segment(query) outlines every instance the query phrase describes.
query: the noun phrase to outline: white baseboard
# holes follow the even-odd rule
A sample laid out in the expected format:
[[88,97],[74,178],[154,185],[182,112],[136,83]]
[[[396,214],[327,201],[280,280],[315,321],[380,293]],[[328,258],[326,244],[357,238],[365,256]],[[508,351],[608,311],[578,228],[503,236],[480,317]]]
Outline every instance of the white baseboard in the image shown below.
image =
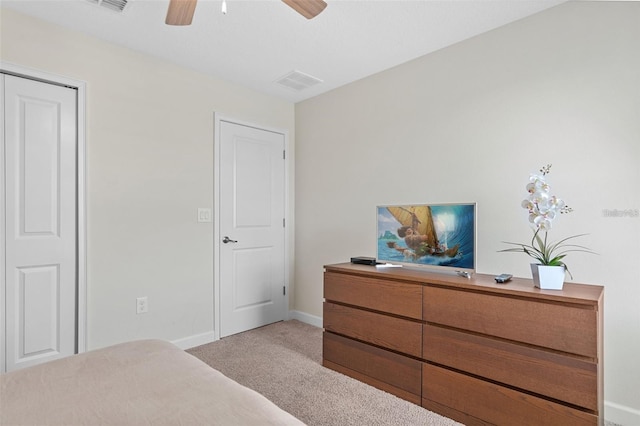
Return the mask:
[[184,350],[216,341],[217,339],[213,331],[212,331],[176,340],[171,342],[180,348]]
[[[201,334],[187,337],[172,341],[173,344],[184,350],[209,343],[219,340],[212,331]],[[321,328],[323,323],[322,318],[298,311],[289,311],[289,319],[294,319]]]
[[289,319],[294,319],[318,327],[322,328],[323,324],[323,318],[315,316],[299,311],[293,311],[289,311]]
[[608,401],[604,402],[605,407],[604,411],[605,411],[604,416],[607,421],[624,426],[635,426],[640,425],[640,410],[635,409]]

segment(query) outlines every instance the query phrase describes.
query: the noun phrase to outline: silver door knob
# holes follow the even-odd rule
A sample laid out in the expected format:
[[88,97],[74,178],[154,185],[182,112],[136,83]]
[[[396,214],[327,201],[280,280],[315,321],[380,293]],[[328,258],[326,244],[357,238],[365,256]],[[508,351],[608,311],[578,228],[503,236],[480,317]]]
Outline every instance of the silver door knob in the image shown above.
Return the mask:
[[237,243],[237,240],[233,240],[231,239],[227,236],[225,236],[222,241],[222,242],[226,244],[231,242],[232,243]]

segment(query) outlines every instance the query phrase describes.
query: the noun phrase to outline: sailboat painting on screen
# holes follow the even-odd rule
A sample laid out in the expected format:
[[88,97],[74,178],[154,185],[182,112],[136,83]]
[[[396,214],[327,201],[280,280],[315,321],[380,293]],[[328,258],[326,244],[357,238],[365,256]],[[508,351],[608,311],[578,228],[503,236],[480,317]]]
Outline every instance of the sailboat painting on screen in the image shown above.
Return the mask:
[[377,258],[379,262],[396,263],[410,266],[456,271],[475,272],[476,244],[476,203],[465,203],[463,204],[429,204],[377,206]]

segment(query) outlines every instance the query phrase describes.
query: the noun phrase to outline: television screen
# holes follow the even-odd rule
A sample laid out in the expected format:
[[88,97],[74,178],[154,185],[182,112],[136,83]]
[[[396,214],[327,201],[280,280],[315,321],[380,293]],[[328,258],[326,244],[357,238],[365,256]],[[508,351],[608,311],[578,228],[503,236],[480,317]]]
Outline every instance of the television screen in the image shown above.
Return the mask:
[[476,238],[476,203],[464,204],[429,204],[382,206],[377,206],[377,260],[381,262],[444,270],[475,272]]

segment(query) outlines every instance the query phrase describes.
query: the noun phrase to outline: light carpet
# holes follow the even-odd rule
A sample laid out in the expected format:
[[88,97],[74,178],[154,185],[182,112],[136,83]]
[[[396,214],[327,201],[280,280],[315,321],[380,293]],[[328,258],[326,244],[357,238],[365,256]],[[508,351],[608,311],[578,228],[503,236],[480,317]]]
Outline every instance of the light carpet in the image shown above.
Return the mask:
[[218,341],[188,350],[192,354],[236,381],[262,394],[279,406],[310,426],[395,425],[455,426],[459,423],[434,413],[382,391],[329,369],[322,367],[322,329],[294,320],[277,323],[224,338]]
[[[461,424],[322,366],[322,329],[291,319],[224,338],[218,341],[191,349],[187,351],[232,379],[262,394],[279,406],[310,426],[414,426],[452,426]],[[620,426],[610,422],[605,421],[605,426]]]

